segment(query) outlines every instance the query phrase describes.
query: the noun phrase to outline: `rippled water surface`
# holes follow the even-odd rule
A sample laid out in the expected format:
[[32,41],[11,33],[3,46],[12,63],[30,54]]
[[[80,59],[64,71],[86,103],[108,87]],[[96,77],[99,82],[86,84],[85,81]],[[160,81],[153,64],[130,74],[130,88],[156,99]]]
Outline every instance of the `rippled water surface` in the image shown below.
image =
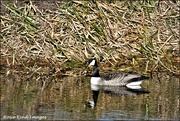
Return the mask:
[[120,120],[125,119],[147,119],[152,120],[156,119],[161,120],[171,119],[180,120],[180,82],[178,77],[169,76],[165,74],[154,74],[150,80],[144,82],[142,86],[151,93],[143,94],[129,93],[129,91],[122,89],[120,91],[126,94],[115,94],[108,91],[104,91],[100,90],[98,94],[98,99],[96,108],[91,108],[86,105],[88,101],[93,100],[93,95],[89,81],[91,79],[88,77],[64,77],[60,79],[49,76],[35,76],[25,79],[22,74],[21,76],[15,75],[6,77],[1,75],[1,119],[5,120],[10,119],[30,119],[53,120],[80,119],[88,120],[95,119],[107,119],[111,120],[118,119]]

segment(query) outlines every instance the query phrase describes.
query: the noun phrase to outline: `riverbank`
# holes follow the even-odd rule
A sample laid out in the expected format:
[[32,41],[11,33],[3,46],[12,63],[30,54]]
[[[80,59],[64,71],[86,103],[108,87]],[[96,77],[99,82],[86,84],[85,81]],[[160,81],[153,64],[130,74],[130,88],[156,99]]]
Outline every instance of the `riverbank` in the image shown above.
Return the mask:
[[[98,1],[94,2],[88,1],[64,1],[60,3],[56,1],[51,3],[43,1],[44,5],[34,1],[26,2],[21,4],[2,2],[2,6],[7,12],[1,14],[1,67],[6,74],[12,73],[11,69],[16,70],[13,72],[32,72],[40,74],[47,74],[51,73],[59,75],[63,74],[67,75],[83,73],[84,72],[76,71],[83,67],[82,63],[91,57],[96,57],[100,63],[100,67],[102,70],[123,71],[133,71],[147,73],[155,71],[166,71],[176,75],[180,75],[179,38],[179,2],[175,3],[171,1],[162,1],[159,3],[153,0],[150,2],[132,1],[122,1],[104,2]],[[71,70],[76,70],[72,72]]]

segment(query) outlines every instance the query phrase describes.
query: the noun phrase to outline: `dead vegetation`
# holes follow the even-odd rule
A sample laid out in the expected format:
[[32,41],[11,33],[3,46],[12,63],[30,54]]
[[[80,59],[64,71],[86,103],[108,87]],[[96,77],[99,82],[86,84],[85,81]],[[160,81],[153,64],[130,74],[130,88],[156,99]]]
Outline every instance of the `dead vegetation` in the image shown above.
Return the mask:
[[[9,11],[5,14],[1,15],[1,32],[0,36],[1,52],[1,68],[10,67],[18,71],[18,69],[29,72],[47,73],[51,72],[55,74],[65,74],[73,68],[82,68],[82,63],[87,59],[91,57],[96,57],[101,63],[101,68],[105,70],[116,70],[139,71],[139,69],[144,72],[163,71],[167,71],[177,75],[180,75],[180,69],[179,65],[180,61],[179,50],[179,24],[180,20],[179,11],[179,6],[180,2],[175,3],[171,1],[160,1],[150,0],[148,1],[115,1],[111,2],[103,1],[69,1],[65,2],[53,9],[40,9],[39,4],[30,1],[22,5],[18,5],[14,3],[4,4],[2,1],[2,6]],[[82,73],[76,69],[71,73],[76,74]],[[7,74],[8,70],[9,69],[5,69]]]

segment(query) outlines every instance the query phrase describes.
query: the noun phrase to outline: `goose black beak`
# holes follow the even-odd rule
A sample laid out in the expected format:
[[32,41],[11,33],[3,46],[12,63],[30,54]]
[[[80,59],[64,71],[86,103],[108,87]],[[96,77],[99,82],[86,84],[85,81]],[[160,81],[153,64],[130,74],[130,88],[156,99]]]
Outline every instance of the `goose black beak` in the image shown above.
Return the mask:
[[83,65],[88,66],[89,65],[89,61],[87,61],[83,63]]
[[90,62],[93,60],[86,60],[88,61],[84,62],[84,65],[88,67],[90,67]]

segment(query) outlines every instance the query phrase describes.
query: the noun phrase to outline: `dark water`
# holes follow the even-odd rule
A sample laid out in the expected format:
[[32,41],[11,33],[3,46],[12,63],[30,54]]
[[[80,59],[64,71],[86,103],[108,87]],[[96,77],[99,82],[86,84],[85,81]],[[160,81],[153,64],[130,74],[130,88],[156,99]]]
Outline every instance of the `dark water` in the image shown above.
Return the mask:
[[89,81],[91,79],[88,77],[65,77],[61,79],[56,78],[49,76],[34,76],[30,78],[24,78],[23,75],[16,75],[5,77],[1,75],[1,120],[17,119],[30,120],[66,120],[79,119],[90,120],[95,119],[104,120],[121,120],[125,119],[129,120],[133,119],[158,120],[180,120],[180,82],[178,77],[169,76],[166,74],[154,74],[153,78],[143,83],[143,87],[151,93],[143,94],[137,94],[125,89],[119,89],[121,93],[108,91],[105,92],[101,90],[99,92],[97,104],[96,108],[91,108],[86,105],[88,101],[93,99],[93,95]]

